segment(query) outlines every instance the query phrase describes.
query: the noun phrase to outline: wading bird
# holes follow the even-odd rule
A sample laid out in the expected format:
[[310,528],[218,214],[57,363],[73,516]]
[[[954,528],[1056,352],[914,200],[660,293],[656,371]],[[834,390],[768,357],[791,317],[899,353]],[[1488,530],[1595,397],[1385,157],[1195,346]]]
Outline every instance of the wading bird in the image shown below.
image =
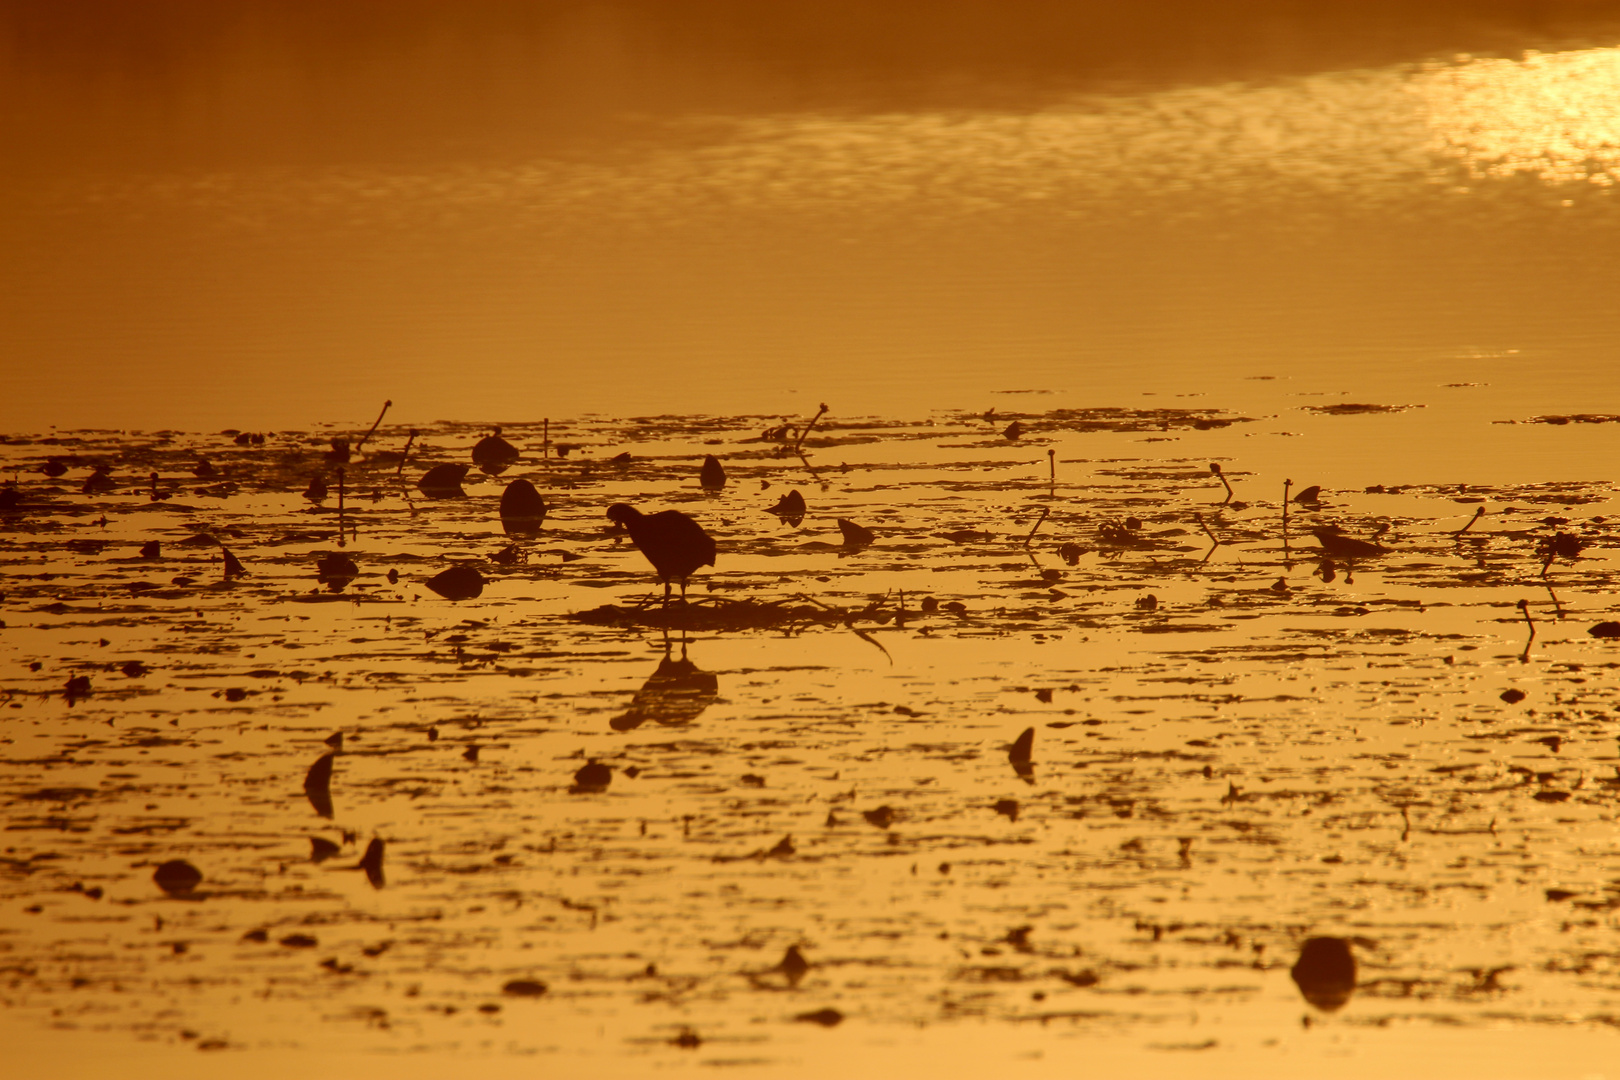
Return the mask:
[[627,504],[619,503],[608,507],[607,516],[625,528],[634,544],[652,564],[665,589],[665,603],[669,600],[671,582],[678,580],[684,602],[688,577],[701,565],[715,565],[716,543],[690,516],[671,509],[647,516]]

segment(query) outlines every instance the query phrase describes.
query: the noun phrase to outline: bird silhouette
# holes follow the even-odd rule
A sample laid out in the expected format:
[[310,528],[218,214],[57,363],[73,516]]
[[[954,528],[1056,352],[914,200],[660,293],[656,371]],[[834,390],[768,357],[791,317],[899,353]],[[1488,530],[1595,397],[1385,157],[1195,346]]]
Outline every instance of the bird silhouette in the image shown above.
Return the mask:
[[714,673],[702,671],[686,657],[686,647],[683,642],[680,660],[672,658],[669,644],[666,639],[665,653],[656,670],[636,693],[626,712],[610,721],[611,729],[622,732],[633,730],[649,719],[666,726],[680,726],[693,720],[718,699],[718,678]]
[[608,508],[606,516],[626,529],[634,544],[652,564],[665,589],[665,603],[669,600],[671,581],[679,581],[684,602],[688,577],[701,566],[715,564],[716,544],[695,520],[680,511],[666,510],[647,516],[627,504],[617,503]]

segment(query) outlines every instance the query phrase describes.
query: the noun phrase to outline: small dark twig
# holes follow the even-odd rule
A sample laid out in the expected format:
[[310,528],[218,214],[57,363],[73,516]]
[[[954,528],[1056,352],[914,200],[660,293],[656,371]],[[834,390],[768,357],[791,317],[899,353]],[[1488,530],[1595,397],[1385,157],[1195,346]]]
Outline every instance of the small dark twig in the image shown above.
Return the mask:
[[1517,605],[1520,609],[1529,628],[1529,635],[1519,659],[1521,664],[1528,662],[1531,646],[1535,639],[1536,635],[1535,625],[1529,614],[1529,602],[1522,598]]
[[820,417],[828,411],[828,407],[825,403],[821,403],[817,413],[798,435],[797,440],[794,445],[794,453],[800,453],[803,442]]
[[401,478],[403,469],[414,441],[418,434],[417,429],[410,429],[406,446],[402,452],[399,464],[396,473],[396,478]]
[[1050,511],[1050,507],[1042,507],[1040,517],[1037,519],[1023,543],[1023,546],[1027,548],[1032,541],[1036,532],[1049,515]]
[[1213,544],[1219,546],[1221,542],[1217,536],[1212,531],[1200,513],[1195,513],[1195,517],[1201,527]]
[[1564,616],[1562,609],[1561,602],[1550,584],[1543,574],[1543,586],[1547,591],[1554,606],[1555,614],[1558,620],[1562,620]]
[[386,400],[377,419],[367,433],[358,440],[354,447],[354,452],[358,453],[364,444],[377,429],[386,413],[392,404],[391,400]]

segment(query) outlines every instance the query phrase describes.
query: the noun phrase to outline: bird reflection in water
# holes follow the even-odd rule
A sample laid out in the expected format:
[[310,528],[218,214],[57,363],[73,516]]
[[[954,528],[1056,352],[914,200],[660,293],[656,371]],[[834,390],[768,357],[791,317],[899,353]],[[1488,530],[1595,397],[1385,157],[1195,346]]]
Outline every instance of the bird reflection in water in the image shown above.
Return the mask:
[[655,671],[637,692],[626,713],[609,721],[613,730],[623,732],[634,730],[649,719],[666,726],[679,726],[693,720],[718,699],[718,680],[715,674],[698,669],[687,657],[687,643],[682,640],[680,660],[672,658],[670,641],[666,636],[664,655]]
[[1291,975],[1307,1002],[1325,1012],[1333,1012],[1346,1005],[1355,991],[1357,979],[1357,965],[1349,941],[1335,937],[1311,937],[1304,942],[1299,959],[1291,970]]

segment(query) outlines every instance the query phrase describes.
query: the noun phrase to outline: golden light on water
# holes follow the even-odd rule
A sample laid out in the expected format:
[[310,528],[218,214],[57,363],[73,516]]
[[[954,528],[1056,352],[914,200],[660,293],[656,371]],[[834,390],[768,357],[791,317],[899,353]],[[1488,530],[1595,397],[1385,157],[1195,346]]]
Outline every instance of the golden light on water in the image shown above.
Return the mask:
[[1620,179],[1620,47],[1552,53],[1530,53],[1520,60],[1481,58],[1430,66],[1412,78],[1410,85],[1432,134],[1427,147],[1436,155],[1459,162],[1474,181],[1528,176],[1556,186],[1587,185],[1608,190]]
[[[0,1032],[38,1076],[520,1075],[957,1076],[1527,1076],[1615,1061],[1616,643],[1593,629],[1614,618],[1620,559],[1615,50],[1521,27],[1516,0],[1493,36],[1422,4],[1249,2],[1261,15],[1232,19],[1197,0],[1095,18],[1096,3],[602,0],[553,17],[523,0],[241,1],[245,8],[105,2],[1,23],[0,122],[0,669]],[[655,567],[603,515],[615,503],[688,512],[718,545],[674,617],[659,607]],[[519,479],[546,511],[503,514]]]

